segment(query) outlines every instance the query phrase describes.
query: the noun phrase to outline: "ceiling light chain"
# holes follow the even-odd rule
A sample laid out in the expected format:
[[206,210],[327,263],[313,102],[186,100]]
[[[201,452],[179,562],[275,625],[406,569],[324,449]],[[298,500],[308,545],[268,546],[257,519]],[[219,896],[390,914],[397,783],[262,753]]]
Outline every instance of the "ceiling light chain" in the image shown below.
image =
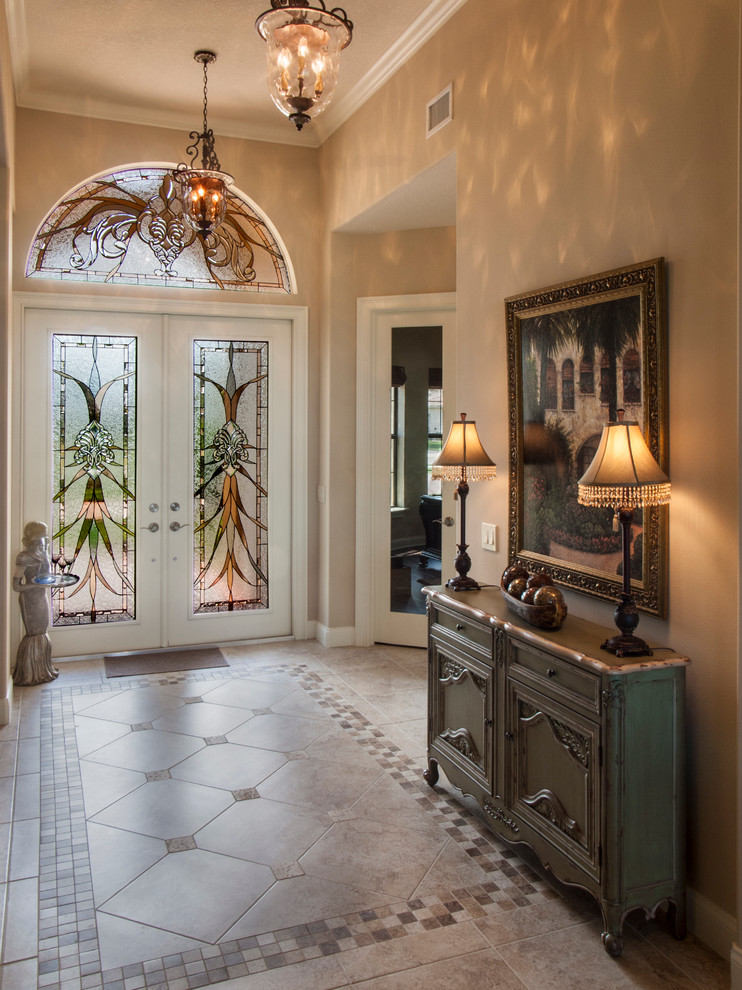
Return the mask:
[[[189,136],[193,143],[186,148],[186,153],[190,158],[190,166],[180,163],[175,172],[183,214],[190,226],[205,238],[213,234],[226,215],[227,194],[228,188],[234,181],[232,177],[222,171],[216,151],[213,131],[208,126],[208,99],[207,66],[216,60],[216,53],[206,50],[199,50],[194,53],[194,59],[203,65],[203,132],[191,131]],[[201,144],[201,169],[195,166]]]

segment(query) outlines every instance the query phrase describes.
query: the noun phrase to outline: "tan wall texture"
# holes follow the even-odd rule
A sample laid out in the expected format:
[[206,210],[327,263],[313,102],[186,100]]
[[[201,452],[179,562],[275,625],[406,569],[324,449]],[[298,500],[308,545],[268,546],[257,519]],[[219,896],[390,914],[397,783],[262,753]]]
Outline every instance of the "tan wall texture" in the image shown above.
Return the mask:
[[[453,150],[457,161],[457,389],[489,436],[488,452],[504,470],[508,460],[506,357],[503,301],[507,296],[659,256],[667,258],[671,478],[669,620],[642,619],[641,632],[686,652],[694,660],[688,678],[689,828],[688,878],[695,890],[732,915],[735,911],[735,803],[737,636],[737,306],[736,289],[737,131],[739,6],[736,0],[655,2],[636,0],[581,2],[472,0],[322,147],[321,154],[329,228],[335,229]],[[352,443],[351,424],[333,419],[334,389],[353,360],[349,326],[337,320],[329,327],[329,346],[345,354],[328,368],[328,434],[342,459]],[[472,533],[485,518],[507,528],[507,483],[502,481],[473,490],[468,508]],[[426,142],[423,127],[425,103],[453,80],[455,120]],[[351,490],[344,503],[337,494],[329,527],[337,544],[353,543]],[[611,607],[572,594],[570,610],[612,626]],[[473,549],[473,571],[483,580],[495,580],[504,560]],[[352,622],[348,603],[336,624]],[[349,387],[339,389],[344,407],[350,404]]]

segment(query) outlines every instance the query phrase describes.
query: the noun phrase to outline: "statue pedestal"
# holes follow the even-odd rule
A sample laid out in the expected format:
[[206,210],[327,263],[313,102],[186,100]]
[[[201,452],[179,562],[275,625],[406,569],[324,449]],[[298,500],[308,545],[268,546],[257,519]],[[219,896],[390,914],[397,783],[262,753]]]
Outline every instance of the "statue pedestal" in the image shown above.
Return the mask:
[[67,573],[52,571],[47,550],[47,527],[45,522],[28,522],[24,528],[22,551],[18,553],[12,582],[13,588],[19,595],[19,605],[24,626],[25,634],[19,645],[13,675],[13,683],[22,687],[48,682],[56,678],[59,672],[51,663],[51,643],[48,632],[51,621],[51,605],[48,589],[62,588],[76,584],[80,577]]

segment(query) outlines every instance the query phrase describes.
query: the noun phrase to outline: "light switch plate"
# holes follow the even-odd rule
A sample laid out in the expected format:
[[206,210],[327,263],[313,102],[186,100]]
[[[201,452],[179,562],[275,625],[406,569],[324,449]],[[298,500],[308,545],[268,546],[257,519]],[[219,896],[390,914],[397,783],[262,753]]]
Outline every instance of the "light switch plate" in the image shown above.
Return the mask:
[[482,523],[482,548],[488,550],[496,552],[497,550],[497,532],[498,528],[496,524]]

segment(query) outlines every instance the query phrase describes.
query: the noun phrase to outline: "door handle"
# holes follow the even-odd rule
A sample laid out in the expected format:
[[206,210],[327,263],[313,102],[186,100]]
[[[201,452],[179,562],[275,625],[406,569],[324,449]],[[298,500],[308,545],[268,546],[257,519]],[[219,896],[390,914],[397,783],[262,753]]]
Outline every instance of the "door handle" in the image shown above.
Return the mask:
[[187,528],[188,524],[182,524],[178,521],[174,521],[169,525],[169,529],[174,532],[176,532],[183,528]]
[[159,532],[159,524],[156,522],[151,522],[148,526],[140,528],[145,529],[153,533]]
[[453,517],[447,516],[442,521],[442,525],[448,527],[452,527],[455,521]]

